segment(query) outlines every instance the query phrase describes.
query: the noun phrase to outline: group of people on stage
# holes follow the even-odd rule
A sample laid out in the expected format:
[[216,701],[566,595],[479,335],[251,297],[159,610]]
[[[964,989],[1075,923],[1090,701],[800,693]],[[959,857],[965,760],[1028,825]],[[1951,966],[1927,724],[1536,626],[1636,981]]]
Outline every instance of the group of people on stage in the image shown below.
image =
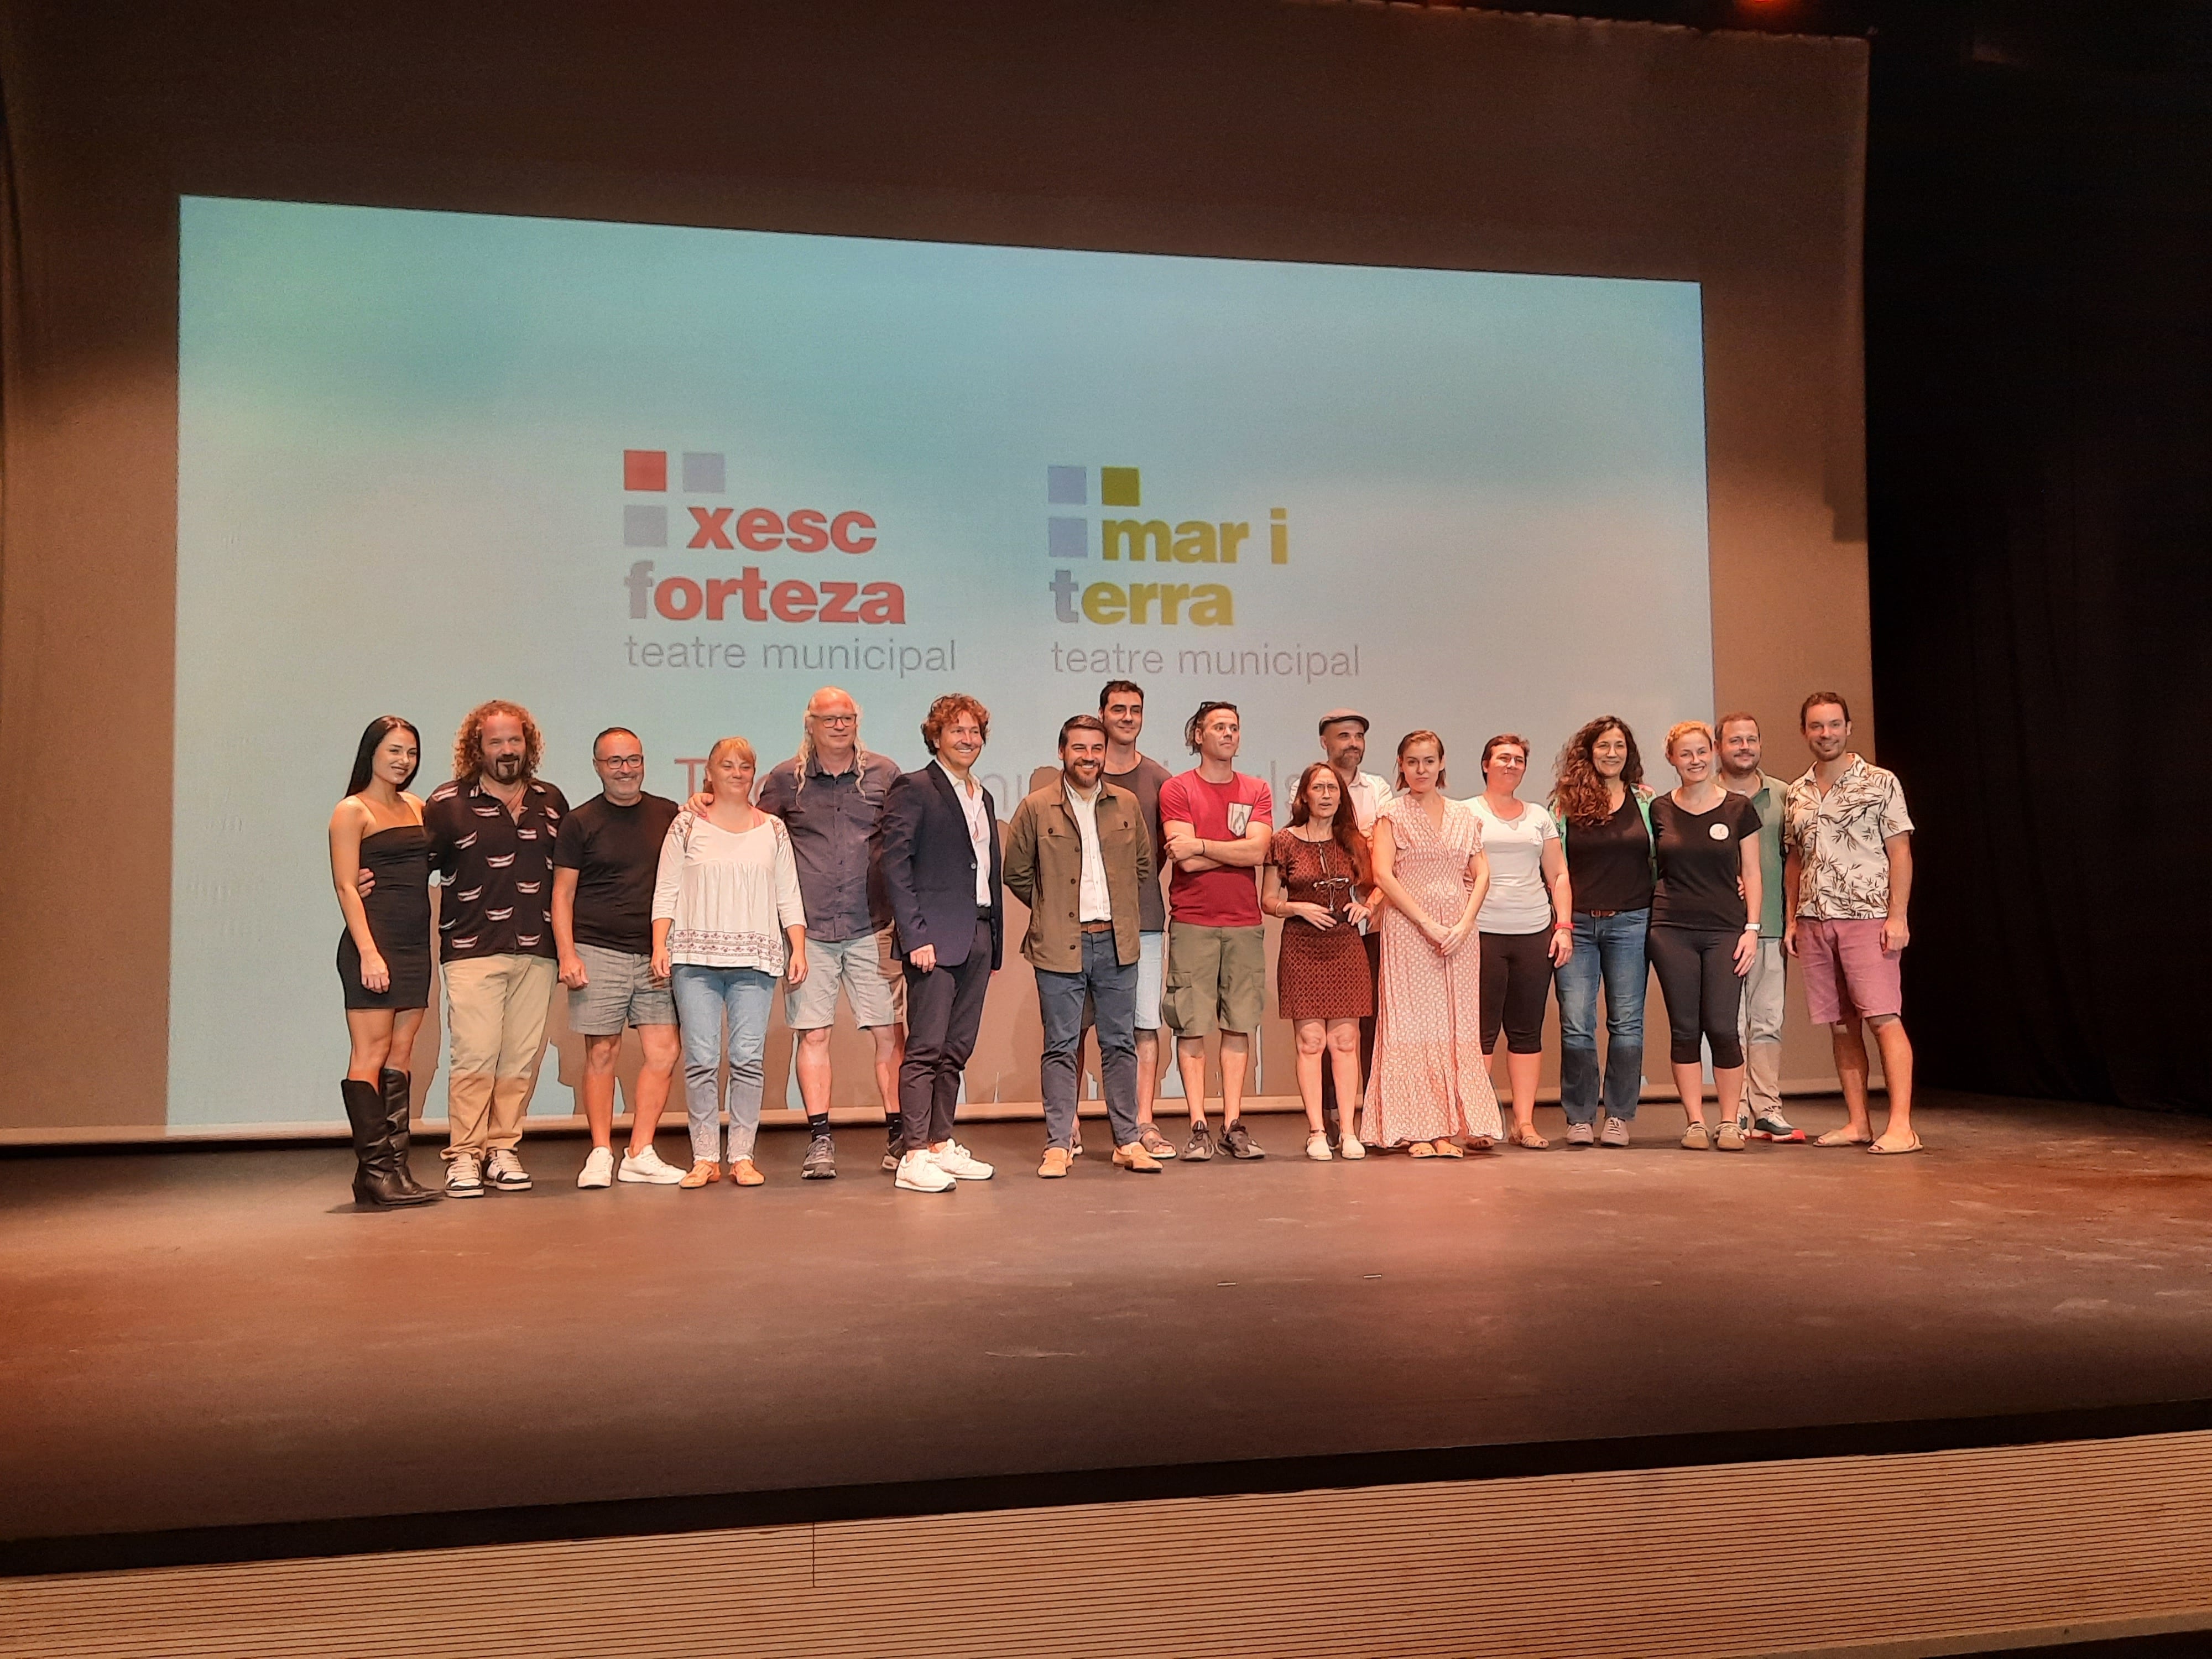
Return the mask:
[[[832,686],[809,699],[797,753],[765,771],[742,736],[714,744],[698,792],[683,805],[646,793],[638,734],[611,726],[592,747],[602,793],[575,808],[538,775],[543,738],[526,708],[497,700],[471,711],[455,738],[453,779],[417,799],[420,734],[396,715],[370,724],[330,830],[351,1059],[343,1089],[356,1156],[356,1199],[382,1206],[431,1200],[408,1166],[409,1057],[429,998],[434,873],[449,1049],[446,1196],[529,1188],[518,1149],[557,979],[586,1051],[580,1091],[592,1143],[576,1184],[761,1185],[756,1148],[773,998],[781,984],[810,1132],[800,1176],[833,1178],[829,1035],[841,990],[870,1038],[896,1187],[935,1193],[994,1174],[957,1140],[955,1108],[991,976],[1004,963],[1006,892],[1023,901],[1043,1033],[1044,1178],[1066,1176],[1081,1153],[1079,1074],[1086,1031],[1093,1031],[1115,1167],[1155,1174],[1169,1161],[1265,1156],[1241,1114],[1253,1040],[1266,1013],[1265,917],[1279,917],[1278,1009],[1293,1025],[1310,1158],[1399,1150],[1424,1159],[1549,1144],[1534,1125],[1545,1005],[1556,984],[1562,1034],[1560,1091],[1570,1146],[1628,1146],[1641,1092],[1647,972],[1658,974],[1688,1148],[1741,1151],[1748,1139],[1803,1141],[1778,1098],[1785,962],[1800,963],[1811,1018],[1830,1028],[1849,1121],[1816,1143],[1911,1153],[1911,1048],[1899,1018],[1912,830],[1897,778],[1851,753],[1845,699],[1817,691],[1799,714],[1813,764],[1792,784],[1762,772],[1759,724],[1747,713],[1675,724],[1664,740],[1677,787],[1654,793],[1629,726],[1613,715],[1588,721],[1561,750],[1547,807],[1522,800],[1530,745],[1508,732],[1482,746],[1480,794],[1449,797],[1443,738],[1423,728],[1399,739],[1393,780],[1364,769],[1369,720],[1345,708],[1320,719],[1321,757],[1300,772],[1281,824],[1267,781],[1236,770],[1242,727],[1235,704],[1204,702],[1183,728],[1195,766],[1178,775],[1141,751],[1143,690],[1117,679],[1060,729],[1057,768],[1041,769],[1006,826],[974,769],[988,737],[989,712],[963,693],[937,697],[921,728],[930,763],[910,772],[862,745],[854,699]],[[1163,1027],[1171,1033],[1191,1127],[1179,1153],[1155,1121]],[[616,1059],[631,1028],[642,1048],[629,1145],[617,1159],[611,1143]],[[653,1139],[680,1059],[690,1133],[689,1166],[664,1163]],[[1883,1057],[1889,1117],[1878,1139],[1869,1120],[1867,1025]],[[1503,1121],[1489,1066],[1504,1036],[1511,1124]],[[1218,1139],[1206,1113],[1209,1042],[1221,1077]],[[1717,1110],[1706,1118],[1703,1060],[1709,1049]]]

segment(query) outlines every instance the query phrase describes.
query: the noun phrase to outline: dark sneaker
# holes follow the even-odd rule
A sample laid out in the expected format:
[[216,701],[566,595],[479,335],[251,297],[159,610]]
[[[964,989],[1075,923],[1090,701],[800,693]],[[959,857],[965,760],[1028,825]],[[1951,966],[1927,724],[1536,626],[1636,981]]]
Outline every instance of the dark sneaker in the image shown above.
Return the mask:
[[802,1161],[801,1178],[808,1180],[836,1179],[833,1142],[830,1136],[825,1134],[813,1137]]
[[1781,1143],[1803,1143],[1807,1139],[1802,1130],[1790,1123],[1783,1114],[1777,1109],[1753,1118],[1748,1138]]
[[1231,1157],[1241,1161],[1252,1161],[1265,1158],[1266,1153],[1253,1139],[1241,1120],[1226,1126],[1222,1137],[1222,1146]]
[[1202,1121],[1194,1125],[1189,1137],[1180,1156],[1186,1161],[1207,1161],[1214,1156],[1214,1146],[1208,1126]]

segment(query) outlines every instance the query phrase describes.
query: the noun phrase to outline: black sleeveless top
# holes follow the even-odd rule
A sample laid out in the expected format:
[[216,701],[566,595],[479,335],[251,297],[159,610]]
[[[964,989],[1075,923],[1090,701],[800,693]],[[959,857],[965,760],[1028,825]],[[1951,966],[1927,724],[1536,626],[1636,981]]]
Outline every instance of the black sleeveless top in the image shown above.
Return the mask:
[[341,934],[337,963],[349,1007],[401,1009],[427,1006],[430,976],[429,846],[427,833],[418,823],[380,830],[362,838],[358,853],[360,865],[373,875],[374,886],[362,901],[370,932],[392,976],[389,991],[381,994],[367,992],[361,984],[359,956],[349,931]]

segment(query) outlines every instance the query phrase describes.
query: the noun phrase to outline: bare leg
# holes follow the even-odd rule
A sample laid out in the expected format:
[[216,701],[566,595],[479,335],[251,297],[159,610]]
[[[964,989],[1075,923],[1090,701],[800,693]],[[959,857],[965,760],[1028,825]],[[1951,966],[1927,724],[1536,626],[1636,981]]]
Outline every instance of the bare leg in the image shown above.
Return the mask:
[[1746,1067],[1741,1066],[1734,1067],[1716,1067],[1714,1073],[1717,1106],[1716,1122],[1721,1125],[1735,1124],[1742,1099],[1746,1078]]
[[1194,1127],[1204,1124],[1206,1050],[1203,1038],[1178,1037],[1176,1046],[1177,1062],[1182,1077],[1191,1122]]
[[811,1116],[829,1112],[832,1084],[832,1069],[830,1050],[831,1030],[827,1027],[810,1028],[799,1033],[793,1064],[805,1112]]
[[669,1024],[637,1027],[644,1057],[632,1102],[633,1121],[629,1151],[635,1155],[651,1146],[669,1094],[681,1052],[678,1026]]
[[[1871,1020],[1883,1063],[1888,1117],[1880,1144],[1885,1146],[1908,1147],[1915,1138],[1911,1121],[1914,1054],[1901,1020],[1894,1015],[1874,1017]],[[1864,1085],[1862,1073],[1862,1100]]]
[[367,1082],[381,1088],[381,1073],[394,1052],[398,1053],[404,1062],[408,1050],[399,1048],[394,1041],[396,1011],[348,1009],[346,1014],[350,1045],[348,1079]]
[[1702,1066],[1697,1062],[1672,1064],[1671,1069],[1689,1124],[1698,1124],[1704,1122]]
[[1362,1098],[1359,1054],[1360,1031],[1358,1019],[1329,1021],[1327,1036],[1336,1088],[1341,1139],[1358,1140],[1358,1114]]
[[1535,1106],[1542,1057],[1540,1054],[1523,1054],[1508,1051],[1506,1061],[1516,1138],[1524,1133],[1534,1134],[1533,1115]]
[[1237,1122],[1249,1063],[1250,1035],[1224,1030],[1220,1036],[1220,1062],[1223,1081],[1223,1113],[1224,1127]]
[[1135,1034],[1137,1067],[1138,1118],[1140,1124],[1151,1124],[1153,1121],[1153,1110],[1158,1076],[1159,1045],[1158,1031],[1139,1029]]
[[1322,1082],[1325,1052],[1328,1046],[1328,1025],[1321,1019],[1295,1021],[1297,1074],[1300,1096],[1308,1122],[1310,1134],[1322,1134]]
[[878,1093],[888,1125],[899,1120],[898,1079],[903,1054],[905,1028],[895,1023],[888,1026],[869,1028],[875,1047],[874,1066]]
[[611,1036],[593,1035],[585,1036],[585,1067],[580,1093],[593,1149],[610,1149],[617,1064],[622,1043],[621,1032]]
[[1854,1012],[1832,1028],[1834,1060],[1848,1115],[1848,1132],[1854,1139],[1865,1139],[1871,1136],[1868,1104],[1869,1060],[1858,1017]]

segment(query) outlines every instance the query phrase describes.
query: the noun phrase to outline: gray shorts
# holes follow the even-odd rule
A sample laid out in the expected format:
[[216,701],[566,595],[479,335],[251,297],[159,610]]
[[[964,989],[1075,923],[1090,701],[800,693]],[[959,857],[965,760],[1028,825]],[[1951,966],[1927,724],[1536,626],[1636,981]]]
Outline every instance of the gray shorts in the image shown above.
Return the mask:
[[651,979],[649,957],[607,949],[579,941],[575,950],[586,969],[586,985],[568,991],[568,1022],[571,1030],[586,1036],[619,1036],[627,1026],[675,1026],[678,1021],[669,983]]
[[795,1031],[827,1028],[834,1023],[839,986],[843,985],[858,1024],[864,1029],[903,1024],[905,1012],[905,989],[903,972],[891,957],[891,932],[888,929],[835,942],[807,939],[808,975],[804,981],[786,990],[786,1024]]

